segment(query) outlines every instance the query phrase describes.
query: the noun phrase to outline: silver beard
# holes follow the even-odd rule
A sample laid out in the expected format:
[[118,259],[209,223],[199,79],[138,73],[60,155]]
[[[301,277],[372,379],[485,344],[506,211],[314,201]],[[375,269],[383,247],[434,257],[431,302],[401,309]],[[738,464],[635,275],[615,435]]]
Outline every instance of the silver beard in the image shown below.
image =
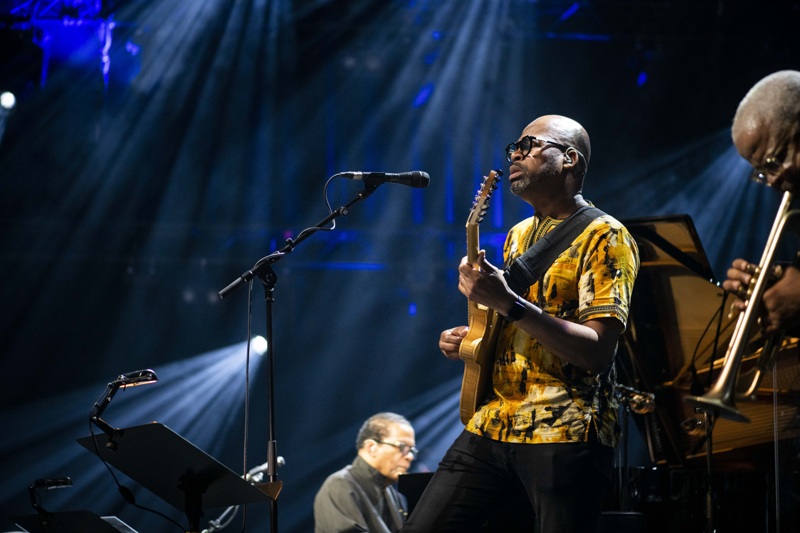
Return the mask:
[[531,178],[526,174],[521,178],[511,183],[509,189],[511,193],[518,196],[526,190],[530,186],[531,182]]
[[509,189],[512,194],[519,196],[537,185],[540,185],[549,181],[560,177],[560,170],[556,164],[549,161],[543,161],[538,171],[534,174],[528,171],[524,171],[521,177],[510,184]]

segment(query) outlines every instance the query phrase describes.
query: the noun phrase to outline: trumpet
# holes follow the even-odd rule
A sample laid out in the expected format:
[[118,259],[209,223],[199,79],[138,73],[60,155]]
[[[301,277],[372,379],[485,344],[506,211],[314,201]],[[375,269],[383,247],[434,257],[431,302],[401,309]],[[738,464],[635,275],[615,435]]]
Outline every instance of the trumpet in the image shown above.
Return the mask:
[[636,414],[646,414],[655,410],[655,394],[641,391],[617,383],[614,387],[618,398],[629,405],[630,410]]
[[788,226],[789,221],[800,215],[800,210],[789,210],[793,199],[793,192],[785,191],[760,261],[747,288],[747,306],[744,312],[739,315],[726,352],[721,371],[714,385],[705,395],[686,397],[685,401],[699,410],[717,414],[722,417],[737,422],[751,421],[736,408],[736,401],[749,399],[757,389],[765,373],[773,367],[778,353],[783,343],[784,332],[779,332],[768,337],[762,349],[757,363],[754,368],[740,376],[740,369],[753,327],[759,320],[759,305],[763,296],[774,259],[775,253]]

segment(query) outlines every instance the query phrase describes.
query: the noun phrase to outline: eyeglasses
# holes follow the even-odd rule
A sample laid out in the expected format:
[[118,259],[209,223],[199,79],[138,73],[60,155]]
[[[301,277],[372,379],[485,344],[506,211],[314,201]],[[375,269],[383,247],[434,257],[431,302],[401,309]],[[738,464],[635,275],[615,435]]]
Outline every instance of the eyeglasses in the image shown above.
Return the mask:
[[[508,144],[505,149],[507,161],[512,162],[512,156],[518,149],[523,157],[523,158],[528,156],[528,155],[534,147],[541,148],[548,144],[556,147],[564,151],[568,150],[572,147],[544,139],[540,139],[534,136],[528,136],[524,137],[518,141]],[[581,157],[583,155],[578,152]]]
[[765,160],[764,164],[758,167],[755,167],[750,177],[754,181],[761,183],[767,183],[767,175],[777,175],[783,166],[783,162],[778,160],[776,157],[770,157]]
[[404,456],[410,453],[415,457],[418,455],[419,451],[417,448],[406,443],[400,442],[395,443],[383,441],[375,441],[379,444],[385,444],[397,448],[400,452],[402,456]]

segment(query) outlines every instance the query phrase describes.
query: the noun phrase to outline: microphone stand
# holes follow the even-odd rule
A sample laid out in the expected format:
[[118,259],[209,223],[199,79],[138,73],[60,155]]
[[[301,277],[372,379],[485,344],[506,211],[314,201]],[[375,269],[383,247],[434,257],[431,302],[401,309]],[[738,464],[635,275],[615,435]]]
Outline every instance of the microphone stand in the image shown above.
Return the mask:
[[277,276],[271,266],[293,250],[301,242],[339,216],[347,215],[351,206],[372,194],[381,182],[374,180],[364,179],[365,188],[346,204],[333,211],[316,225],[301,232],[295,240],[288,238],[284,247],[259,260],[251,269],[246,271],[217,294],[223,299],[233,291],[252,280],[256,275],[264,284],[266,308],[267,370],[268,391],[268,419],[269,437],[267,453],[268,468],[266,473],[268,481],[264,490],[270,498],[270,532],[278,533],[278,517],[277,498],[283,483],[278,481],[277,474],[278,455],[275,437],[274,406],[274,365],[273,318],[274,290],[277,283]]
[[706,527],[706,533],[716,533],[716,501],[714,488],[713,469],[713,465],[712,432],[719,413],[715,411],[713,412],[704,412],[705,419],[706,439],[706,463],[707,489],[705,497]]

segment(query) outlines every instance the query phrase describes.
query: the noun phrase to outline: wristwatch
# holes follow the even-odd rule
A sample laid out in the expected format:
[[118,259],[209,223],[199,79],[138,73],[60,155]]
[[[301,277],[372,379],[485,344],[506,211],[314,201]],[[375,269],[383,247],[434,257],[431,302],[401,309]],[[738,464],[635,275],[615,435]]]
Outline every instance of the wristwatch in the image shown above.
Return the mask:
[[525,313],[526,307],[523,303],[518,296],[511,309],[506,315],[506,321],[511,322],[517,321],[522,318],[523,314]]

